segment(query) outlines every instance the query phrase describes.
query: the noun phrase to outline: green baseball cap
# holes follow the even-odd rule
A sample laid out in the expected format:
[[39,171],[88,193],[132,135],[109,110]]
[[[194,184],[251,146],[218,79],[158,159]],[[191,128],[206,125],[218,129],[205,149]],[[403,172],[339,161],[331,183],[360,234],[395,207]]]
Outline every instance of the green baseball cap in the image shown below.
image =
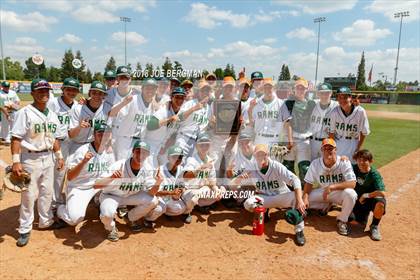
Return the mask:
[[142,149],[147,151],[150,152],[150,145],[145,142],[138,140],[140,141],[136,141],[133,146],[133,150],[136,149]]
[[251,74],[251,79],[252,81],[256,79],[262,79],[264,78],[262,72],[258,71],[254,72]]
[[91,83],[91,87],[90,87],[89,91],[94,90],[100,91],[106,94],[107,94],[107,89],[106,85],[99,81],[94,81]]
[[249,133],[243,132],[241,132],[238,138],[239,141],[243,140],[247,140],[252,139],[252,137]]
[[320,91],[332,91],[332,87],[331,84],[327,83],[320,83],[322,84],[318,85],[317,90]]
[[171,146],[168,150],[168,156],[173,156],[177,155],[179,156],[183,156],[183,152],[182,148],[181,148],[178,146],[175,145]]
[[340,87],[337,91],[337,94],[343,94],[350,95],[352,94],[350,88],[343,86],[344,87]]
[[172,90],[171,94],[172,96],[175,95],[184,95],[185,97],[185,92],[184,88],[180,87],[176,87]]
[[80,90],[80,84],[78,80],[72,77],[71,77],[64,79],[63,83],[62,88],[75,88],[79,90]]
[[201,134],[198,136],[197,143],[209,143],[211,142],[210,139],[209,135],[206,133],[202,133],[204,134]]
[[178,78],[174,77],[173,76],[170,80],[170,82],[174,82],[178,84],[179,86],[180,84],[180,80]]
[[52,89],[51,85],[50,85],[46,79],[38,78],[33,80],[32,79],[31,86],[31,91],[34,91],[40,89]]
[[117,76],[128,76],[130,77],[131,70],[126,66],[120,66],[117,68],[116,75]]
[[143,81],[142,86],[152,86],[157,87],[158,85],[156,80],[152,78],[148,78]]
[[10,87],[10,83],[7,81],[3,81],[1,84],[2,87]]
[[106,70],[104,73],[104,76],[105,80],[114,80],[116,78],[116,74],[115,70],[109,69],[110,70]]
[[99,123],[95,123],[94,127],[94,131],[97,132],[102,132],[106,131],[107,127],[107,125],[101,122],[97,122]]

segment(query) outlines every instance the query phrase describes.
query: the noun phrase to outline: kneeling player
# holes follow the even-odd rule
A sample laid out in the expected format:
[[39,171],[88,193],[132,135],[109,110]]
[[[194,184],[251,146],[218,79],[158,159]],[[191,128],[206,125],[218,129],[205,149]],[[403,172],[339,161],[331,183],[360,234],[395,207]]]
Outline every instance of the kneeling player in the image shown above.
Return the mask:
[[67,173],[68,185],[66,198],[66,205],[59,205],[57,212],[58,218],[70,225],[74,226],[83,221],[85,216],[87,207],[90,201],[100,190],[92,188],[96,179],[100,178],[102,174],[109,171],[109,167],[114,161],[113,153],[107,153],[104,149],[104,145],[101,145],[102,140],[106,127],[104,124],[98,123],[94,126],[94,141],[78,148],[74,154],[70,155],[68,162],[68,169]]
[[[356,178],[349,160],[342,160],[340,156],[337,156],[336,147],[336,143],[332,138],[327,138],[322,141],[321,149],[323,156],[313,161],[310,166],[305,178],[305,182],[303,199],[306,208],[325,210],[329,208],[330,203],[341,205],[342,207],[341,213],[337,217],[337,221],[338,233],[342,235],[348,235],[349,232],[347,222],[357,199],[357,195],[354,189],[356,182]],[[318,188],[312,189],[314,185],[321,186]]]
[[162,179],[159,190],[156,194],[159,198],[159,205],[154,209],[145,217],[145,221],[151,222],[155,221],[158,217],[164,213],[168,216],[177,216],[183,214],[186,210],[186,204],[180,199],[183,192],[183,187],[184,187],[182,175],[182,169],[180,165],[183,157],[183,150],[178,146],[173,146],[168,149],[168,162],[160,167],[160,175]]
[[96,188],[104,188],[100,198],[100,218],[107,231],[109,231],[108,238],[111,242],[119,239],[118,231],[115,225],[114,217],[117,211],[119,205],[136,206],[129,211],[127,216],[130,224],[131,230],[135,232],[141,231],[144,228],[136,221],[145,216],[158,205],[158,200],[155,196],[161,182],[161,178],[158,171],[155,178],[153,176],[154,171],[149,157],[150,153],[150,149],[149,145],[143,142],[137,141],[132,148],[133,154],[129,159],[115,162],[110,168],[110,172],[101,179],[97,180],[94,186]]
[[385,187],[380,173],[371,165],[373,161],[373,157],[370,151],[364,149],[359,151],[354,156],[354,160],[358,163],[353,165],[353,169],[356,176],[356,185],[355,190],[358,196],[358,200],[353,209],[356,221],[362,224],[366,224],[370,212],[373,211],[373,219],[370,228],[371,238],[376,241],[381,241],[381,235],[379,229],[379,223],[382,217],[385,213],[386,200],[385,199]]
[[[245,201],[244,204],[245,209],[251,212],[261,203],[263,207],[268,208],[297,208],[301,215],[305,214],[302,196],[301,183],[298,177],[288,170],[285,166],[278,162],[269,158],[268,146],[264,144],[256,144],[254,152],[255,162],[255,166],[251,171],[237,177],[238,179],[245,178],[249,175],[253,185],[255,185],[257,195],[252,196]],[[303,219],[295,225],[296,240],[295,241],[297,245],[302,246],[305,244],[305,238],[303,233],[304,225]],[[294,193],[287,186],[288,184],[294,188]]]

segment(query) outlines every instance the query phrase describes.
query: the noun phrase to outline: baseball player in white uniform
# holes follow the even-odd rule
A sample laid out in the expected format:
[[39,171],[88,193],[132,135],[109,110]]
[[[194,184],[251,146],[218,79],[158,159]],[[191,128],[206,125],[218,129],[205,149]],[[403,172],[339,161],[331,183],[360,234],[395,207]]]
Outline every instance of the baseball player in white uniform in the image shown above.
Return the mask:
[[187,210],[186,205],[181,198],[184,188],[183,171],[180,165],[182,161],[183,151],[180,147],[176,146],[169,147],[167,155],[168,159],[167,163],[159,167],[160,172],[159,173],[162,178],[162,181],[160,185],[159,190],[156,195],[159,199],[159,203],[157,207],[150,212],[145,218],[145,222],[153,227],[153,223],[160,215],[164,214],[168,216],[177,216],[182,214]]
[[145,139],[146,143],[150,143],[151,149],[151,154],[154,160],[156,167],[163,164],[167,161],[166,150],[167,144],[171,136],[175,134],[180,126],[178,114],[185,99],[185,92],[183,88],[177,87],[171,92],[171,101],[162,107],[152,115],[147,125],[147,130],[145,134]]
[[116,71],[112,69],[109,69],[104,72],[104,77],[105,83],[108,89],[108,91],[112,91],[110,90],[117,85],[116,80]]
[[[303,205],[301,183],[297,176],[290,171],[282,164],[269,158],[269,149],[267,144],[256,144],[254,152],[255,161],[252,170],[245,172],[237,177],[235,180],[240,182],[245,179],[241,184],[247,185],[251,184],[255,186],[256,194],[248,198],[244,203],[244,208],[252,213],[259,204],[267,209],[272,208],[297,208],[303,216],[306,212],[301,210],[301,206]],[[302,246],[305,244],[305,238],[303,232],[304,224],[303,220],[295,225],[296,241],[297,245]],[[293,192],[286,185],[292,186]]]
[[107,124],[107,116],[104,111],[103,106],[103,101],[106,95],[106,86],[102,83],[98,81],[93,81],[89,90],[89,98],[84,105],[75,104],[70,111],[70,122],[68,135],[71,140],[69,150],[69,154],[73,153],[81,146],[93,141],[93,126],[98,123]]
[[10,90],[10,83],[4,80],[1,85],[2,85],[2,91],[0,91],[0,98],[3,99],[3,106],[7,112],[7,116],[2,111],[1,121],[0,138],[4,140],[6,145],[9,145],[11,142],[11,129],[13,125],[14,120],[16,111],[20,108],[20,100],[18,96],[14,90]]
[[156,93],[157,85],[156,81],[150,78],[143,81],[141,94],[129,95],[127,96],[118,103],[114,105],[109,113],[109,117],[112,118],[112,134],[114,153],[116,160],[121,160],[126,159],[130,156],[134,137],[135,141],[140,140],[144,140],[146,131],[146,127],[152,113],[151,103]]
[[98,123],[94,127],[94,138],[93,142],[81,146],[72,154],[68,157],[66,165],[68,169],[67,176],[66,204],[58,206],[57,213],[58,218],[71,226],[75,226],[84,220],[88,205],[91,200],[100,190],[92,188],[97,179],[102,177],[104,173],[109,172],[110,165],[114,162],[114,157],[112,152],[107,152],[101,144],[106,127],[104,124]]
[[353,160],[353,156],[362,146],[366,137],[370,132],[369,124],[366,112],[361,106],[356,106],[352,104],[351,90],[346,87],[340,87],[337,92],[337,99],[340,106],[338,106],[331,111],[330,118],[329,136],[337,141],[337,154],[344,155]]
[[100,198],[100,218],[105,228],[108,232],[108,238],[111,242],[119,240],[118,231],[115,224],[114,217],[117,213],[118,205],[136,206],[128,212],[127,217],[132,231],[137,232],[142,230],[143,226],[136,221],[145,216],[151,211],[158,206],[160,200],[155,196],[162,181],[158,171],[154,176],[154,170],[149,157],[150,153],[150,146],[144,142],[138,141],[134,143],[132,156],[127,159],[118,161],[111,165],[109,172],[105,173],[103,178],[96,181],[94,188],[103,189]]
[[337,101],[331,100],[332,88],[330,84],[326,83],[321,83],[317,89],[317,93],[319,100],[316,101],[316,104],[312,112],[310,119],[310,130],[312,135],[310,136],[311,152],[311,160],[321,157],[321,143],[323,139],[328,137],[328,127],[330,123],[330,112],[338,105]]
[[[71,77],[64,79],[62,87],[62,95],[49,100],[47,105],[48,109],[56,113],[61,124],[66,132],[66,137],[60,141],[60,145],[64,160],[65,162],[67,159],[69,154],[69,150],[70,140],[67,134],[70,124],[70,111],[74,104],[74,100],[80,92],[80,84],[78,80]],[[57,209],[58,205],[65,203],[65,199],[61,192],[62,188],[63,181],[65,174],[65,168],[61,169],[62,170],[55,169],[54,178],[53,208],[53,209]]]
[[317,209],[327,211],[330,203],[341,205],[342,209],[340,213],[337,217],[337,221],[338,233],[342,235],[348,235],[349,231],[347,223],[349,215],[351,214],[357,199],[357,195],[354,189],[356,182],[356,177],[353,171],[352,166],[349,160],[343,160],[337,154],[336,143],[332,138],[327,138],[322,141],[322,157],[317,159],[312,162],[305,177],[305,182],[303,200],[305,205],[304,209]]
[[[184,167],[184,175],[186,189],[183,194],[182,197],[186,204],[187,208],[186,212],[190,213],[195,206],[198,205],[201,212],[205,213],[209,213],[209,206],[221,199],[226,189],[222,186],[216,186],[216,173],[214,165],[214,159],[209,157],[209,153],[211,140],[207,134],[200,134],[197,140],[196,151],[193,156],[188,158]],[[186,219],[187,224],[191,222],[191,216],[189,213]]]
[[184,160],[193,154],[195,144],[197,140],[198,135],[206,131],[209,121],[211,112],[211,108],[208,102],[211,89],[210,85],[205,81],[201,81],[199,84],[199,90],[197,98],[184,103],[179,112],[180,126],[176,138],[176,145],[181,147],[184,152]]
[[282,135],[284,122],[288,121],[290,117],[289,111],[287,109],[283,104],[283,100],[278,99],[273,92],[273,85],[272,80],[268,80],[263,87],[264,93],[262,97],[258,99],[254,99],[251,103],[249,109],[249,118],[250,124],[254,129],[255,138],[254,143],[257,144],[267,144],[270,148],[273,144],[286,141],[286,136]]
[[28,187],[28,190],[21,193],[21,202],[19,218],[19,230],[20,235],[17,241],[17,246],[21,247],[26,245],[28,242],[34,218],[34,206],[36,199],[39,218],[39,228],[58,228],[54,218],[51,205],[52,203],[54,171],[54,151],[56,160],[58,161],[57,168],[63,168],[64,162],[58,139],[65,137],[65,132],[62,128],[56,114],[52,111],[48,110],[47,105],[49,98],[49,91],[52,87],[45,79],[34,79],[31,84],[31,92],[34,102],[18,111],[11,131],[12,141],[11,150],[13,163],[12,170],[18,177],[23,170],[31,174],[31,181]]

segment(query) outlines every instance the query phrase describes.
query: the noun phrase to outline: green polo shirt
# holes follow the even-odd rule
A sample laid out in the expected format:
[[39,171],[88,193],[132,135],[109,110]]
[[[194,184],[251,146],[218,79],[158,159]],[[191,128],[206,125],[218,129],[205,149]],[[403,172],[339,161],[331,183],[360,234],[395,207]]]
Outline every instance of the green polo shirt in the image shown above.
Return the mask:
[[370,193],[376,191],[385,191],[385,185],[384,185],[382,177],[378,171],[372,165],[370,171],[367,173],[362,173],[359,169],[357,164],[353,164],[353,169],[356,176],[356,183],[355,190],[359,198],[362,194],[366,193]]

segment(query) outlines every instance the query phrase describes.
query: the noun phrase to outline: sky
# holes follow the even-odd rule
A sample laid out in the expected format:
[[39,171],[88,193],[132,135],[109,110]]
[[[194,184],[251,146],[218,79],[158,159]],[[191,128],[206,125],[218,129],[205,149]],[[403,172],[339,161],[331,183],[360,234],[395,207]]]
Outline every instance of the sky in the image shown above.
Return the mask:
[[4,55],[21,62],[36,53],[42,54],[47,65],[59,66],[65,49],[80,50],[89,70],[102,72],[109,57],[113,55],[119,65],[124,64],[124,26],[119,16],[130,17],[132,22],[127,23],[127,59],[133,66],[139,61],[143,67],[148,62],[161,66],[166,56],[181,63],[186,70],[224,68],[227,63],[234,64],[236,72],[245,67],[247,75],[256,70],[262,71],[265,76],[278,78],[282,64],[288,64],[291,73],[313,81],[315,74],[318,24],[313,21],[316,17],[325,17],[326,21],[321,23],[318,77],[335,76],[346,76],[350,73],[356,74],[362,51],[365,51],[367,73],[373,64],[373,80],[384,79],[392,80],[396,61],[400,21],[394,17],[394,13],[409,11],[411,16],[403,18],[398,80],[411,81],[420,80],[420,1],[373,0],[309,1],[276,0],[268,1],[140,1],[125,0],[103,1],[86,0],[82,1],[60,0],[48,1],[0,0],[1,21]]

